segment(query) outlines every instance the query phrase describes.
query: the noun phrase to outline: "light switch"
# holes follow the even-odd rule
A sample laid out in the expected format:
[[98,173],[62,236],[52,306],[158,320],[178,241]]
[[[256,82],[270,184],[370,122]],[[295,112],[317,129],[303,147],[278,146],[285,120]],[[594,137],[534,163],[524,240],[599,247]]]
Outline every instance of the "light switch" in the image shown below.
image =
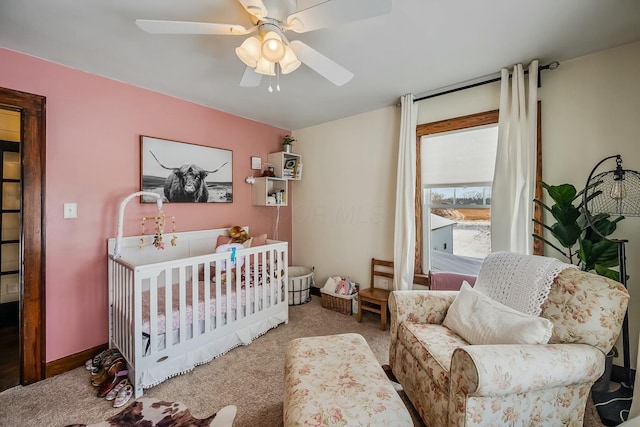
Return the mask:
[[66,219],[77,218],[77,204],[75,203],[64,203],[64,218]]

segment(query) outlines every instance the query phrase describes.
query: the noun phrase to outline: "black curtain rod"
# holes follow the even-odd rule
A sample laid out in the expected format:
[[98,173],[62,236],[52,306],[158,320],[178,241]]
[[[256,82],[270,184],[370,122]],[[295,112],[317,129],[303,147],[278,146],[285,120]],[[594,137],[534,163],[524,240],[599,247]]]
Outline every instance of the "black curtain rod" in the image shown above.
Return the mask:
[[[484,85],[500,81],[502,77],[497,77],[487,80],[478,82],[460,87],[429,95],[414,99],[414,103],[415,102],[436,97],[475,87]],[[549,70],[553,70],[559,67],[559,62],[555,61],[546,65],[538,67],[538,71]],[[538,87],[542,86],[541,85],[540,74],[538,76]],[[527,69],[523,74],[528,74],[529,72]]]

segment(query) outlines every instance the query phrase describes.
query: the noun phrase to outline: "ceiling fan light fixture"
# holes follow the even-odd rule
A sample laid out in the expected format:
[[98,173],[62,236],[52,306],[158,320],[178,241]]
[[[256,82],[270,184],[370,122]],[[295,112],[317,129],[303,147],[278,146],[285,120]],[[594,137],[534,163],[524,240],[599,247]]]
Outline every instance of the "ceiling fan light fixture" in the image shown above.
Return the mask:
[[283,58],[279,62],[282,74],[287,74],[292,72],[296,70],[301,64],[301,63],[298,59],[293,51],[289,46],[285,46],[285,54]]
[[275,63],[268,60],[263,56],[257,61],[257,64],[255,70],[257,73],[265,75],[269,75],[274,76],[275,74]]
[[261,42],[259,38],[255,36],[253,36],[246,39],[241,45],[242,46],[236,48],[236,53],[239,59],[249,67],[256,67],[257,63],[261,56]]
[[261,50],[263,57],[272,62],[278,62],[285,57],[285,46],[280,36],[274,31],[269,31],[264,35]]

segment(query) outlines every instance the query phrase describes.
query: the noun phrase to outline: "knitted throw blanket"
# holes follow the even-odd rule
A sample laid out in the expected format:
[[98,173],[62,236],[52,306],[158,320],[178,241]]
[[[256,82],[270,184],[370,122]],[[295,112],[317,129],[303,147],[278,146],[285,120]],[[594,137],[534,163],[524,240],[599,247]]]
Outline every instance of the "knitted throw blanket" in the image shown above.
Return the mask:
[[474,288],[493,299],[521,312],[536,316],[540,314],[542,305],[548,296],[553,280],[566,268],[578,268],[573,265],[564,263],[554,258],[505,252],[496,252],[489,255],[482,263]]

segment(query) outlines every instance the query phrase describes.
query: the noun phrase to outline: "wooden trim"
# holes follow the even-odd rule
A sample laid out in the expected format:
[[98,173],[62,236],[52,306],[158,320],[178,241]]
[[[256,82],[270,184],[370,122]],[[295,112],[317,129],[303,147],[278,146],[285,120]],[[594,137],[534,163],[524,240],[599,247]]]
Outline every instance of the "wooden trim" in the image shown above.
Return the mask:
[[413,283],[416,284],[422,285],[428,287],[430,287],[430,275],[428,274],[422,274],[416,273],[415,275],[414,273],[414,278]]
[[423,255],[422,248],[424,236],[423,237],[422,214],[422,200],[421,161],[421,136],[420,131],[417,130],[416,135],[416,177],[414,201],[416,238],[414,254],[414,274],[418,274],[422,273]]
[[64,357],[51,362],[46,363],[46,379],[71,370],[84,365],[86,361],[92,358],[104,350],[108,349],[108,344],[105,343],[87,350]]
[[[537,101],[537,106],[536,157],[536,181],[534,197],[539,200],[542,200],[542,148],[541,106],[541,102]],[[533,241],[533,255],[544,255],[544,242],[534,238]],[[541,221],[543,220],[543,211],[540,205],[534,202],[534,209],[533,216],[536,220]],[[534,222],[533,229],[534,234],[542,236],[544,231],[542,224]]]
[[499,114],[499,110],[492,110],[490,111],[482,112],[456,118],[443,120],[424,124],[417,125],[416,132],[418,138],[425,135],[434,134],[464,129],[486,125],[498,123]]
[[46,101],[45,97],[4,88],[0,88],[0,106],[21,111],[21,117],[22,200],[22,284],[20,303],[20,338],[21,384],[25,385],[44,379],[46,351],[45,308],[45,234],[44,219],[45,181]]

